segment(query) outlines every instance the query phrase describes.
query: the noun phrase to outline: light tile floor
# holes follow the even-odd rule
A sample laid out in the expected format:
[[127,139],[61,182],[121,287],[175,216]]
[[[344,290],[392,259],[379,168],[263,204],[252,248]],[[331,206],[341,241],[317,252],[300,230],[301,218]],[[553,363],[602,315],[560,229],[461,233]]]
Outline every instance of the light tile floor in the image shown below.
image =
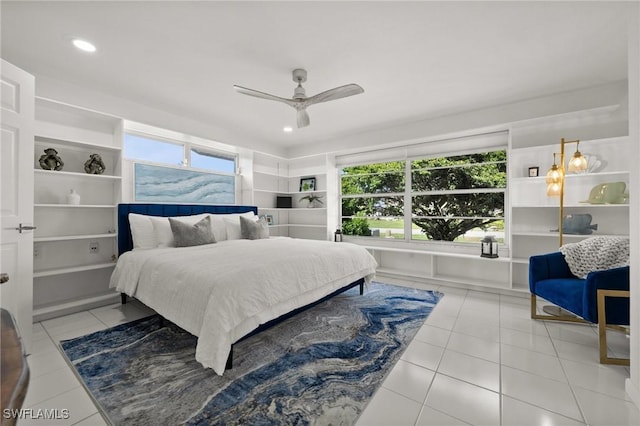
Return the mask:
[[[640,425],[640,413],[624,392],[624,381],[630,375],[627,367],[599,365],[598,360],[598,340],[595,328],[583,325],[539,322],[529,319],[529,298],[493,294],[453,288],[404,283],[420,288],[439,290],[445,294],[405,352],[379,389],[358,421],[357,426],[446,425],[545,425],[586,425],[593,426]],[[70,418],[55,421],[23,419],[18,425],[106,425],[96,407],[57,349],[57,341],[79,336],[149,315],[154,311],[133,300],[125,305],[115,304],[34,324],[34,346],[28,359],[32,378],[23,408],[69,409]],[[612,354],[628,357],[629,339],[621,334],[612,331],[608,334]]]

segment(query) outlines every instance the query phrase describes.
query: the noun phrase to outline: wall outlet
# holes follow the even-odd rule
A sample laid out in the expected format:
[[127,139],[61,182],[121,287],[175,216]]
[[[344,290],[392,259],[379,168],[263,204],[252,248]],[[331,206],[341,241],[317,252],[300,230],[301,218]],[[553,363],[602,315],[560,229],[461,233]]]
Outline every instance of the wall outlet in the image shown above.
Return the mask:
[[89,244],[89,253],[92,254],[97,254],[99,251],[99,243],[96,241],[91,241]]
[[40,245],[36,244],[34,244],[33,249],[33,254],[34,258],[36,258],[40,257],[41,253],[41,249]]

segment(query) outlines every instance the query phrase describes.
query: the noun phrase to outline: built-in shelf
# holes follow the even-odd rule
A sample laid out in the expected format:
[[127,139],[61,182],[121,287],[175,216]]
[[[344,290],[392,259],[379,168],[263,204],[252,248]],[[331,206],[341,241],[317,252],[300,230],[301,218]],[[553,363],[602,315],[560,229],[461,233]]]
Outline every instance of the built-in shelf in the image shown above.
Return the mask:
[[36,143],[46,143],[66,145],[74,146],[82,148],[87,148],[91,149],[109,151],[114,152],[118,152],[122,151],[121,147],[110,146],[77,140],[69,139],[62,139],[51,137],[44,135],[39,135],[36,131],[35,139]]
[[[512,236],[521,236],[549,238],[559,238],[559,232],[512,232]],[[619,234],[599,234],[596,233],[592,234],[563,234],[563,238],[584,238],[597,236],[616,237],[623,237],[627,235]]]
[[369,250],[377,250],[390,252],[407,253],[418,254],[428,256],[451,257],[486,261],[491,262],[508,262],[512,259],[508,257],[489,258],[483,257],[479,255],[465,253],[461,253],[438,251],[434,251],[406,248],[399,248],[379,246],[369,245],[360,245]]
[[117,180],[123,179],[119,176],[108,175],[102,174],[93,174],[74,172],[58,171],[52,170],[38,169],[34,169],[35,174],[37,175],[41,174],[49,176],[54,176],[72,177],[76,178],[79,177],[91,179]]
[[[590,177],[597,177],[618,176],[629,175],[629,171],[609,171],[607,172],[585,173],[567,173],[564,177],[568,180],[589,178]],[[525,182],[538,183],[546,180],[546,176],[528,177],[515,177],[511,178],[510,182]]]
[[80,240],[91,239],[114,238],[118,237],[116,233],[106,233],[104,234],[77,235],[56,236],[44,237],[35,237],[33,242],[48,242],[59,241]]
[[[573,203],[571,204],[564,204],[563,208],[614,208],[629,207],[629,204],[597,204],[581,203],[577,204]],[[512,208],[516,209],[523,208],[521,209],[542,208],[550,208],[559,209],[559,204],[555,205],[513,205]]]
[[376,271],[378,274],[395,276],[408,278],[411,279],[427,280],[432,283],[441,283],[449,285],[454,284],[464,285],[466,287],[476,287],[491,288],[500,290],[522,292],[526,290],[522,288],[512,288],[507,284],[498,284],[494,281],[484,280],[480,280],[476,278],[465,278],[438,274],[431,276],[424,274],[413,272],[409,272],[400,269],[386,268],[378,267]]
[[81,205],[65,204],[34,204],[34,207],[41,208],[93,208],[108,209],[112,209],[117,207],[117,205],[85,205],[79,204]]
[[35,278],[42,277],[72,273],[92,270],[110,268],[115,266],[115,263],[111,262],[109,263],[103,263],[71,267],[51,269],[44,270],[38,271],[34,271],[33,277]]
[[98,296],[90,297],[52,305],[35,308],[33,311],[34,322],[42,321],[69,313],[87,309],[93,307],[103,306],[109,303],[117,303],[120,297],[120,293],[114,292]]
[[[532,127],[526,128],[514,127],[511,131],[511,148],[509,155],[510,224],[511,286],[514,290],[528,291],[528,267],[530,256],[558,251],[560,235],[558,231],[560,197],[547,197],[546,173],[553,160],[553,154],[559,151],[561,137],[576,138],[576,129],[581,136],[579,149],[587,158],[591,173],[569,173],[565,174],[564,210],[563,215],[586,214],[592,216],[586,226],[601,225],[590,234],[562,234],[564,243],[574,243],[594,236],[625,237],[629,233],[629,204],[592,204],[586,201],[597,186],[618,181],[630,184],[629,162],[631,141],[628,136],[600,137],[589,139],[589,131],[581,126],[593,126],[591,113],[577,112],[554,118],[543,118],[531,123]],[[540,176],[534,177],[525,176],[529,168],[539,166]],[[565,167],[576,148],[575,144],[565,155]],[[558,135],[557,143],[549,142],[548,134]],[[601,110],[603,119],[608,113],[606,108]],[[566,119],[568,128],[564,131],[562,122]]]
[[[34,152],[31,165],[34,182],[34,225],[38,227],[33,240],[39,246],[34,253],[34,315],[41,320],[92,308],[108,303],[114,293],[109,287],[109,277],[115,265],[114,256],[117,237],[117,224],[115,210],[122,197],[122,146],[124,131],[124,120],[118,117],[52,100],[36,97],[35,107]],[[40,159],[47,148],[54,148],[65,164],[62,170],[46,170],[40,167]],[[93,154],[99,154],[105,166],[104,174],[85,173],[85,165]],[[73,189],[82,195],[82,204],[67,204],[68,196]],[[93,247],[93,243],[100,246],[98,254]]]
[[310,208],[306,207],[298,208],[279,208],[263,207],[259,207],[259,210],[280,211],[308,211],[306,212],[313,211],[326,211],[326,208],[319,207],[317,208]]
[[306,191],[303,192],[299,191],[282,191],[266,189],[254,188],[255,193],[256,192],[269,193],[277,194],[296,195],[300,195],[316,193],[323,193],[327,192],[326,190],[322,190]]
[[255,174],[259,174],[267,176],[271,176],[281,178],[286,178],[280,174],[276,172],[269,172],[256,170],[254,169],[253,173]]

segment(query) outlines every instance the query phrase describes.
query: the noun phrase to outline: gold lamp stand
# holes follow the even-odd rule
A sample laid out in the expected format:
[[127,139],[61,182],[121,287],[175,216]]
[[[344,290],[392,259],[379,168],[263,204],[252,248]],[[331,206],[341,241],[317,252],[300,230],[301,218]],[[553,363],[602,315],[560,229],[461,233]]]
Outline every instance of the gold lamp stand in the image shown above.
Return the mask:
[[564,165],[565,157],[565,144],[577,143],[576,150],[568,165],[568,171],[572,173],[578,173],[586,171],[587,167],[587,159],[578,151],[579,140],[566,141],[563,137],[560,146],[560,166],[558,167],[555,161],[557,153],[553,152],[554,158],[554,163],[546,176],[547,192],[547,196],[559,196],[559,246],[563,246],[563,228],[564,206],[565,169]]
[[[579,140],[566,141],[563,137],[560,144],[560,167],[555,163],[557,153],[553,152],[554,158],[554,162],[551,168],[546,175],[547,191],[547,196],[559,196],[559,223],[558,227],[559,235],[559,246],[563,246],[563,232],[564,202],[565,168],[564,166],[565,156],[565,144],[576,143],[577,147],[575,152],[572,158],[569,162],[568,171],[573,173],[584,172],[587,168],[587,163],[586,158],[578,151]],[[569,318],[575,318],[575,315],[559,307],[551,305],[547,305],[543,307],[543,311],[548,314],[556,317]]]

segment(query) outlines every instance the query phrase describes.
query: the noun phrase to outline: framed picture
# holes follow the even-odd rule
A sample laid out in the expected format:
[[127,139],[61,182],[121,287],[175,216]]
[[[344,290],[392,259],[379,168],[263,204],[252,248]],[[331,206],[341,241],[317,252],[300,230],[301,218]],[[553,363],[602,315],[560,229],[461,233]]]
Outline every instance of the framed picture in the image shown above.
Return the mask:
[[299,191],[302,192],[316,191],[316,178],[314,177],[308,177],[306,178],[301,178],[300,183],[300,187]]
[[527,175],[530,177],[538,177],[539,175],[539,167],[535,166],[537,167],[529,167],[528,170],[529,174]]
[[274,219],[273,215],[265,215],[265,219],[267,224],[270,225],[274,225]]

